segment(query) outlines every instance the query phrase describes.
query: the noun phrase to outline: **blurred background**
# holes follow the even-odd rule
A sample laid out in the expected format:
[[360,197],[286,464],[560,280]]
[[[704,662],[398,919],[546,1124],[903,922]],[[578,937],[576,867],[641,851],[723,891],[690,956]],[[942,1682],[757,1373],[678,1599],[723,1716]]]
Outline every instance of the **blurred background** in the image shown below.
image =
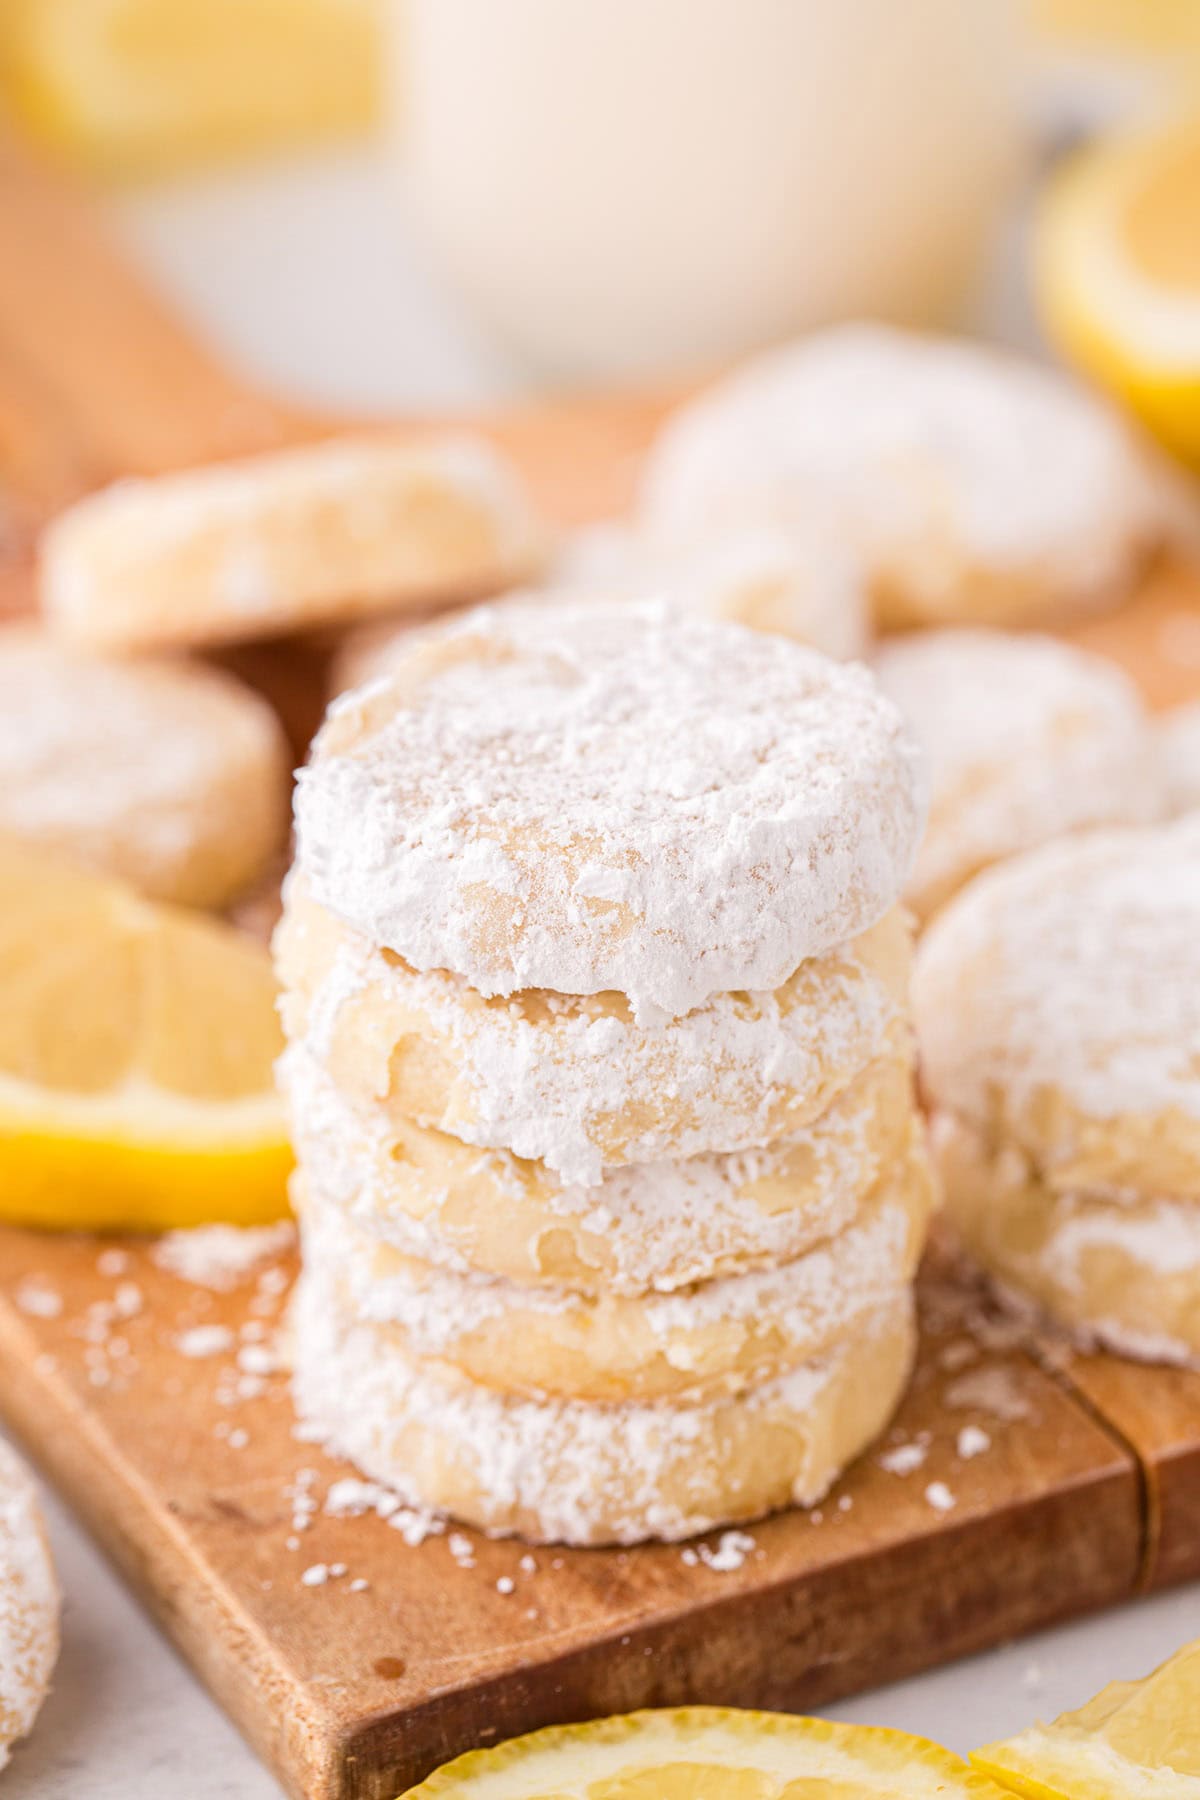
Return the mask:
[[[983,331],[1030,348],[1049,330],[1061,349],[1126,398],[1173,446],[1191,450],[1200,393],[1200,124],[1200,0],[657,0],[4,0],[0,8],[0,90],[17,130],[84,178],[137,258],[230,359],[305,401],[371,413],[476,405],[546,388],[675,382],[814,324],[858,314]],[[1099,146],[1084,187],[1045,203],[1046,183],[1081,145]]]

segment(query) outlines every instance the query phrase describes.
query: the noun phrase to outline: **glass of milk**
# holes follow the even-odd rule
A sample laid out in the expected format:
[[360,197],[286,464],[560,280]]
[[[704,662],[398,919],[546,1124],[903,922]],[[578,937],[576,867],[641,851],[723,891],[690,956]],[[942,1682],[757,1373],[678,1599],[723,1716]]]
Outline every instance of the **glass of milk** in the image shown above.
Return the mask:
[[395,113],[408,190],[437,262],[481,320],[545,375],[571,380],[643,379],[692,371],[838,316],[869,315],[916,323],[949,322],[969,289],[1021,159],[1018,0],[393,0],[399,93]]

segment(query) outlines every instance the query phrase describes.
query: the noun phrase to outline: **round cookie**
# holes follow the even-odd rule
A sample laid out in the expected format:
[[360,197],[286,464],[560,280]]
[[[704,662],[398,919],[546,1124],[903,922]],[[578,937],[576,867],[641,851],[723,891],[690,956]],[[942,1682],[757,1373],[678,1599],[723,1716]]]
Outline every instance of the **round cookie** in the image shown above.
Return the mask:
[[676,414],[649,455],[640,512],[647,531],[663,542],[684,541],[696,528],[807,516],[816,508],[838,521],[868,570],[877,620],[888,625],[966,622],[1010,623],[1090,607],[1122,594],[1166,529],[1166,502],[1144,456],[1121,417],[1061,374],[976,344],[850,324],[824,332],[759,358]]
[[1200,810],[1200,701],[1174,708],[1156,721],[1159,773],[1164,788],[1167,810],[1174,816]]
[[974,874],[998,861],[1068,833],[1096,825],[1146,823],[1163,813],[1151,728],[1134,684],[1111,662],[1045,636],[965,627],[910,634],[883,644],[873,661],[877,680],[909,722],[928,756],[931,796],[928,822],[906,897],[919,916],[926,919]]
[[32,625],[14,624],[0,628],[0,830],[75,857],[123,879],[155,899],[199,906],[222,906],[260,877],[285,841],[290,753],[281,725],[265,701],[230,675],[190,662],[112,660],[64,647]]
[[4,1441],[0,1439],[0,1770],[8,1763],[11,1746],[30,1732],[48,1691],[59,1648],[60,1596],[35,1486],[24,1464]]
[[449,1135],[383,1116],[379,1108],[349,1108],[318,1063],[299,1046],[291,1046],[279,1065],[297,1157],[315,1191],[335,1203],[355,1226],[410,1256],[460,1273],[472,1269],[520,1283],[556,1283],[586,1294],[663,1292],[793,1259],[849,1226],[883,1173],[900,1161],[913,1128],[911,1055],[882,1057],[854,1079],[827,1111],[800,1133],[763,1149],[624,1166],[589,1188],[561,1182],[543,1163],[515,1157],[505,1149],[482,1151]]
[[1118,1354],[1149,1361],[1200,1365],[1200,1208],[1188,1201],[1049,1189],[1018,1150],[989,1151],[981,1135],[944,1114],[934,1124],[935,1157],[946,1193],[947,1215],[968,1249],[1001,1287],[1062,1325],[1086,1348],[1100,1344]]
[[661,596],[698,615],[742,624],[756,631],[789,637],[842,661],[863,655],[870,634],[863,572],[842,540],[825,527],[775,524],[767,521],[709,533],[700,526],[693,539],[673,548],[654,545],[629,526],[616,523],[584,529],[568,540],[552,574],[551,599],[555,588],[566,598],[590,593],[611,598]]
[[691,1406],[649,1405],[599,1406],[577,1401],[534,1402],[506,1397],[474,1385],[446,1365],[409,1361],[396,1333],[345,1315],[324,1272],[309,1265],[297,1285],[292,1308],[293,1388],[298,1414],[330,1447],[415,1506],[433,1508],[497,1535],[518,1534],[532,1542],[591,1545],[685,1538],[717,1525],[750,1520],[783,1506],[818,1502],[844,1468],[885,1428],[907,1384],[916,1346],[911,1295],[899,1295],[853,1339],[818,1360],[747,1393]]
[[1200,819],[1138,830],[1100,832],[1062,841],[990,870],[968,886],[934,921],[918,948],[914,1004],[925,1088],[932,1104],[978,1130],[990,1149],[1018,1148],[1055,1192],[1114,1192],[1200,1201]]
[[460,977],[414,971],[393,955],[373,949],[310,899],[304,879],[292,877],[274,944],[286,1034],[326,1066],[339,1090],[358,1106],[378,1106],[395,1126],[411,1120],[478,1145],[541,1161],[566,1181],[594,1186],[613,1167],[761,1147],[802,1130],[819,1116],[870,1062],[907,1044],[911,937],[906,917],[895,910],[853,942],[802,963],[777,992],[717,994],[686,1015],[656,1026],[637,1023],[621,995],[566,996],[531,989],[504,999],[486,999]]
[[401,1254],[378,1238],[355,1230],[344,1212],[319,1196],[308,1179],[296,1185],[305,1260],[333,1279],[345,1308],[362,1321],[395,1327],[411,1360],[447,1362],[480,1386],[531,1399],[570,1399],[610,1403],[697,1400],[737,1392],[778,1377],[851,1337],[912,1278],[924,1244],[933,1197],[923,1144],[914,1143],[904,1163],[886,1175],[845,1230],[788,1264],[700,1283],[669,1295],[578,1294],[564,1287],[526,1286],[484,1275],[450,1273]]
[[127,649],[231,642],[496,591],[536,574],[546,557],[546,535],[516,474],[496,449],[481,440],[451,438],[421,442],[378,435],[341,439],[177,473],[122,481],[65,509],[42,536],[40,576],[42,607],[58,633],[88,647]]
[[318,902],[417,969],[451,969],[488,996],[536,987],[566,994],[624,993],[640,1021],[683,1015],[715,993],[779,987],[802,962],[870,927],[893,903],[914,858],[923,810],[918,754],[905,727],[865,671],[725,623],[689,619],[659,602],[483,607],[415,645],[391,679],[334,703],[297,790],[298,859]]

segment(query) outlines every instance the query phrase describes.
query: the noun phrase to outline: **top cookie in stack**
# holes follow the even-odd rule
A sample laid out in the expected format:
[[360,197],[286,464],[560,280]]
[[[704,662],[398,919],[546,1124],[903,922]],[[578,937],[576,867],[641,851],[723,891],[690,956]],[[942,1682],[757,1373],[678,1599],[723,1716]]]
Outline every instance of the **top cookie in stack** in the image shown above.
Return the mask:
[[484,608],[415,645],[394,674],[334,706],[297,793],[298,857],[277,946],[290,1047],[284,1066],[298,1149],[306,1266],[296,1306],[296,1387],[300,1409],[365,1468],[406,1495],[494,1529],[579,1542],[676,1536],[818,1494],[886,1420],[905,1381],[912,1345],[910,1282],[923,1240],[930,1192],[911,1097],[907,927],[894,907],[914,854],[922,813],[916,752],[898,716],[864,671],[656,604]]

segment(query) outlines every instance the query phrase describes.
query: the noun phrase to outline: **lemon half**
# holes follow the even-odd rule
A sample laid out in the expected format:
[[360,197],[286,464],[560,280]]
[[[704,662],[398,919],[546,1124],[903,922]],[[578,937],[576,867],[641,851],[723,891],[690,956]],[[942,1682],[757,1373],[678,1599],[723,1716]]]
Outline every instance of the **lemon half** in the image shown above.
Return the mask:
[[1120,139],[1081,154],[1048,186],[1035,232],[1034,263],[1038,299],[1048,330],[1066,355],[1128,405],[1168,448],[1200,467],[1200,120],[1164,131]]
[[733,1709],[695,1707],[650,1711],[540,1731],[499,1746],[461,1756],[407,1794],[403,1800],[867,1800],[873,1795],[882,1800],[1000,1800],[1000,1790],[953,1755],[922,1739],[890,1730],[840,1725],[816,1719]]
[[1200,1800],[1200,1642],[1188,1645],[1142,1681],[1112,1683],[1080,1710],[1064,1714],[1050,1726],[1036,1726],[1005,1742],[993,1744],[973,1754],[972,1761],[983,1773],[1032,1800]]
[[0,60],[15,111],[36,135],[85,162],[107,170],[157,173],[167,165],[240,153],[278,142],[359,128],[373,115],[377,100],[381,0],[3,0],[0,4]]
[[272,1066],[281,1046],[272,967],[265,949],[219,921],[145,901],[123,885],[8,840],[0,840],[0,1219],[63,1228],[160,1229],[210,1221],[259,1223],[284,1216],[291,1155]]

